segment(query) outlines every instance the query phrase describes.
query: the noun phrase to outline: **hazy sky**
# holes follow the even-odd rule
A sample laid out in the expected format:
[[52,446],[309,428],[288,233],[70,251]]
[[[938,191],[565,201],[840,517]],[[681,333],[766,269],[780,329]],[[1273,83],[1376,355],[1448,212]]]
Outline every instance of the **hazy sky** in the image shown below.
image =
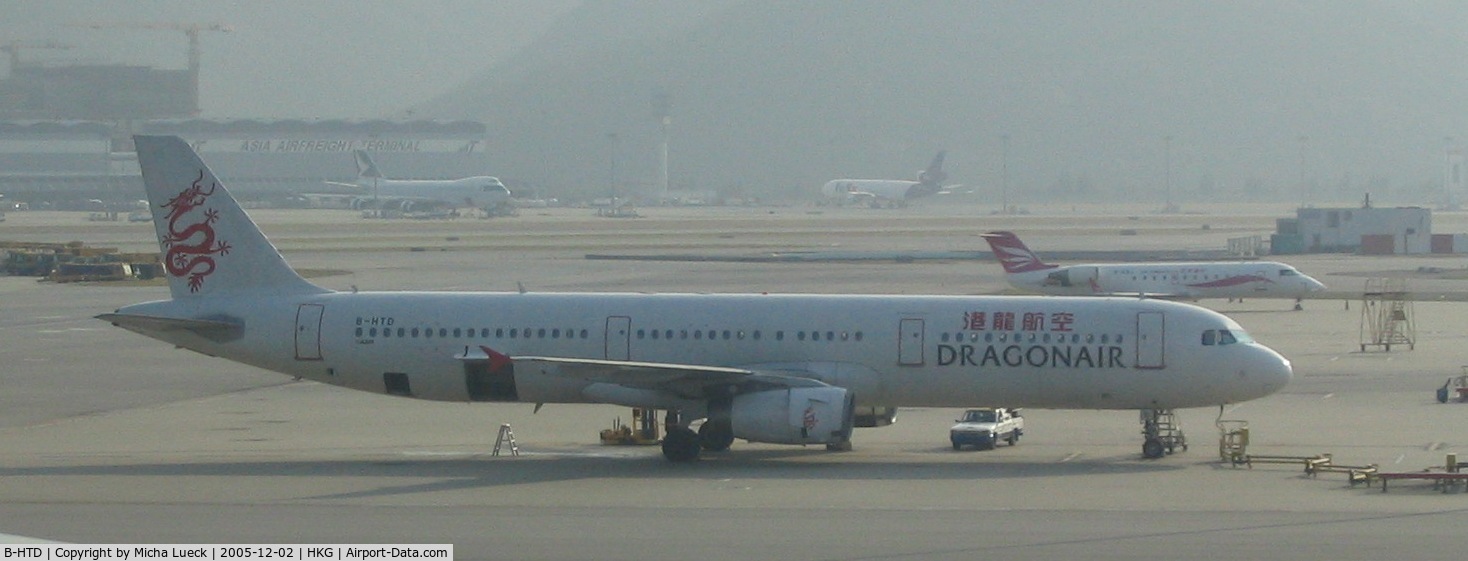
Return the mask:
[[88,29],[75,24],[224,23],[233,28],[229,33],[202,32],[201,107],[205,118],[367,118],[402,115],[401,110],[446,91],[536,38],[556,18],[581,0],[448,0],[378,1],[313,0],[304,1],[144,0],[113,2],[81,0],[0,0],[0,43],[57,41],[73,48],[22,51],[22,61],[121,63],[181,69],[187,67],[187,39],[182,31],[124,28]]

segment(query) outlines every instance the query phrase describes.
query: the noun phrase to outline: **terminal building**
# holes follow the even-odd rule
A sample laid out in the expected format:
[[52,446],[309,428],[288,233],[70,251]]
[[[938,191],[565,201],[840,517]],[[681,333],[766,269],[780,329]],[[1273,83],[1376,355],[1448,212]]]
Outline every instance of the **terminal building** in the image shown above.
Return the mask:
[[1297,217],[1277,220],[1277,233],[1271,235],[1271,254],[1285,254],[1345,252],[1367,254],[1425,254],[1433,251],[1432,218],[1430,209],[1418,207],[1377,208],[1365,206],[1354,208],[1302,208],[1297,210]]
[[334,192],[325,182],[353,182],[357,174],[353,150],[368,150],[386,177],[407,179],[448,179],[493,174],[485,147],[487,128],[483,123],[467,121],[428,121],[344,120],[220,121],[188,119],[133,122],[130,128],[103,122],[85,121],[0,121],[0,193],[12,202],[75,201],[130,201],[143,198],[142,184],[131,142],[131,134],[171,134],[185,138],[241,199],[275,200],[305,193]]

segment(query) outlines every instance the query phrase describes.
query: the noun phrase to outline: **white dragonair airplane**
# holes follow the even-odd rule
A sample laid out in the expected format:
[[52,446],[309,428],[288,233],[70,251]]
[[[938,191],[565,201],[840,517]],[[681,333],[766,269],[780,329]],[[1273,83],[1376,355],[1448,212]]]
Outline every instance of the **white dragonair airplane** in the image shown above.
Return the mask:
[[948,176],[942,169],[946,151],[940,151],[927,168],[917,173],[917,181],[901,180],[855,179],[838,179],[830,181],[823,185],[821,192],[826,201],[837,205],[860,204],[876,208],[894,208],[905,207],[911,200],[936,194],[948,192],[942,184]]
[[1245,261],[1211,262],[1087,264],[1062,266],[1045,263],[1012,232],[994,231],[983,235],[1005,271],[1008,282],[1021,290],[1053,295],[1144,295],[1168,298],[1200,299],[1207,298],[1295,298],[1297,310],[1301,298],[1326,288],[1324,284],[1286,264],[1275,262]]
[[300,278],[203,162],[180,138],[165,136],[138,136],[136,143],[172,298],[126,306],[97,318],[182,348],[318,382],[382,394],[452,402],[601,403],[670,410],[662,451],[669,460],[684,461],[727,448],[736,440],[849,449],[853,427],[890,425],[899,406],[960,407],[991,403],[1040,408],[1134,409],[1153,412],[1143,453],[1160,457],[1166,428],[1154,420],[1174,408],[1217,406],[1263,397],[1281,389],[1292,378],[1290,361],[1255,341],[1231,318],[1188,304],[1143,299],[953,296],[459,292],[335,292]]
[[448,180],[402,180],[385,178],[366,150],[353,150],[359,176],[356,183],[324,182],[329,185],[354,189],[358,196],[353,206],[380,208],[396,207],[401,210],[429,207],[460,207],[477,208],[493,214],[510,202],[511,193],[497,177],[479,176]]

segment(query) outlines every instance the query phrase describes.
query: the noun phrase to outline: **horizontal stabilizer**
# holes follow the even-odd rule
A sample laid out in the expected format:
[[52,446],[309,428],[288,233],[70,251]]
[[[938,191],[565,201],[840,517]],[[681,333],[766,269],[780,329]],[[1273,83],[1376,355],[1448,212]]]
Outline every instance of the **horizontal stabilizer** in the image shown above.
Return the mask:
[[109,313],[99,315],[94,317],[120,327],[145,335],[168,332],[182,331],[191,332],[211,340],[222,341],[233,339],[242,334],[244,325],[238,321],[178,318],[129,314]]

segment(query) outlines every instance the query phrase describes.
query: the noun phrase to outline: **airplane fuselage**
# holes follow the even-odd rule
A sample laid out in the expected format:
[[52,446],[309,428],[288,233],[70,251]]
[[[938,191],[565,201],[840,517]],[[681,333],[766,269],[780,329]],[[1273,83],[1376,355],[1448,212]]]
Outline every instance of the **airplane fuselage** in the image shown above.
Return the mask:
[[936,193],[939,189],[937,185],[929,186],[916,181],[898,180],[840,179],[827,182],[822,188],[822,193],[825,198],[843,204],[888,204],[901,205],[912,199]]
[[1051,295],[1091,295],[1150,294],[1189,298],[1300,298],[1323,289],[1323,285],[1288,265],[1275,262],[1198,262],[1200,263],[1114,264],[1074,265],[1007,275],[1011,283],[1018,288]]
[[[853,391],[859,406],[968,406],[1001,402],[1010,406],[1121,409],[1204,406],[1247,400],[1275,392],[1288,381],[1288,362],[1268,348],[1246,341],[1230,345],[1202,345],[1204,331],[1244,332],[1232,320],[1208,310],[1170,302],[1132,299],[1062,299],[1031,297],[465,293],[323,293],[285,302],[280,299],[219,299],[188,315],[238,320],[248,326],[236,340],[215,341],[185,330],[146,334],[196,351],[334,385],[432,400],[558,403],[619,402],[616,397],[591,392],[593,383],[554,373],[516,369],[512,396],[475,395],[470,373],[488,349],[513,356],[549,355],[572,358],[738,367],[793,372]],[[123,308],[119,314],[178,316],[177,302],[166,301]]]
[[361,199],[370,200],[436,202],[451,206],[464,206],[474,208],[490,208],[508,201],[511,194],[501,181],[495,177],[478,176],[451,180],[406,180],[362,178],[356,183],[362,190]]

